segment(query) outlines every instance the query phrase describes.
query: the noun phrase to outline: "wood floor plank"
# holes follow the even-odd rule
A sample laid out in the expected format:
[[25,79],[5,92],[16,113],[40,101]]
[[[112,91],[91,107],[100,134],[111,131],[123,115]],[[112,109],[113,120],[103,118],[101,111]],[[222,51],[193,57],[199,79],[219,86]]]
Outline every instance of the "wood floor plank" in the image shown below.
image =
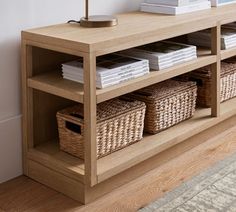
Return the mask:
[[5,188],[5,192],[0,194],[0,205],[3,210],[8,211],[24,211],[35,206],[38,203],[47,201],[57,194],[57,192],[48,188],[47,187],[37,183],[25,177],[22,177],[22,179],[25,179],[23,183],[16,185],[13,187],[14,182],[10,182],[9,190],[6,186]]
[[23,211],[34,212],[52,212],[57,211],[62,212],[70,212],[74,211],[85,212],[96,212],[100,211],[105,212],[132,212],[163,196],[165,193],[173,189],[185,181],[196,175],[207,168],[211,166],[215,163],[236,152],[236,127],[234,127],[196,147],[191,150],[186,152],[180,156],[149,172],[143,176],[133,181],[90,204],[83,206],[67,197],[61,194],[23,176],[0,185],[0,212],[9,212],[14,211],[25,212]]
[[31,212],[35,211],[36,212],[46,212],[44,211],[53,212],[73,212],[77,210],[76,208],[78,208],[82,206],[81,204],[67,197],[62,194],[58,194],[50,198],[50,201],[42,202],[41,202],[26,210],[26,211]]

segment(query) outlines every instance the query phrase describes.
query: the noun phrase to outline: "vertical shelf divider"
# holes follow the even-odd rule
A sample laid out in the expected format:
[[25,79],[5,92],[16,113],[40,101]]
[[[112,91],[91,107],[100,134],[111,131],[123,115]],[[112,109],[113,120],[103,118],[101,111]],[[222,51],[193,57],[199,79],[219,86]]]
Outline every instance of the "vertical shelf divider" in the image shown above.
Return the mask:
[[27,45],[27,43],[23,40],[21,44],[21,48],[22,56],[21,60],[22,64],[22,110],[23,116],[22,121],[23,143],[23,155],[22,153],[23,161],[23,172],[26,176],[28,173],[28,166],[27,153],[29,149],[29,148],[33,148],[33,89],[28,87],[27,84],[27,79],[33,75],[32,60],[33,55],[32,54],[32,46]]
[[219,22],[217,22],[217,26],[211,29],[211,48],[212,54],[216,55],[217,56],[217,60],[216,63],[212,64],[211,67],[212,76],[211,93],[211,116],[214,117],[219,117],[220,115],[220,81],[221,61],[221,26]]
[[84,116],[85,130],[84,134],[85,148],[85,184],[88,186],[93,186],[97,184],[97,154],[96,131],[96,109],[97,105],[96,96],[96,55],[93,53],[89,53],[84,55]]

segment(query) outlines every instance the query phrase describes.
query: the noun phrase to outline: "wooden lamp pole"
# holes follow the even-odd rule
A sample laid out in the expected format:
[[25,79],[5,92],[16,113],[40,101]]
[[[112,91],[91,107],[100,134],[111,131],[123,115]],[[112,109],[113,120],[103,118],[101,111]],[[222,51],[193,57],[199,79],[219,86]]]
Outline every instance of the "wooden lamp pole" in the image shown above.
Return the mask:
[[118,23],[118,19],[112,16],[99,15],[93,16],[89,16],[89,0],[85,0],[85,17],[81,18],[80,23],[81,26],[86,27],[92,28],[103,27],[109,27],[116,26]]

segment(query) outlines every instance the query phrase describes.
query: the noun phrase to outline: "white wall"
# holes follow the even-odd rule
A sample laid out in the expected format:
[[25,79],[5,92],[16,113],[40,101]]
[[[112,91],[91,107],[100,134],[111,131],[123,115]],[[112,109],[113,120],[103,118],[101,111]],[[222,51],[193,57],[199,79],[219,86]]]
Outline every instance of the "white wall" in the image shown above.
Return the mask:
[[[24,29],[65,22],[70,19],[78,19],[83,16],[84,0],[18,0],[0,0],[0,183],[22,174],[21,155],[21,125],[20,90],[20,31]],[[141,0],[90,0],[90,7],[91,15],[100,14],[108,14],[119,13],[124,11],[137,10]]]

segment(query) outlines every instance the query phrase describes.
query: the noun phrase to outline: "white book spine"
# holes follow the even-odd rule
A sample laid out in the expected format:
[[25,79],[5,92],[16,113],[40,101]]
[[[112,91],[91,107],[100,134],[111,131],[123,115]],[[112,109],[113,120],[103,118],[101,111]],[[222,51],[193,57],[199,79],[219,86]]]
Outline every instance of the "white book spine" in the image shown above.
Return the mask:
[[[149,73],[149,65],[147,68],[147,66],[145,67],[141,67],[132,69],[128,71],[123,71],[123,72],[118,74],[116,73],[113,74],[108,77],[103,78],[99,77],[96,78],[97,83],[98,82],[102,82],[106,83],[108,81],[116,80],[124,78],[127,76],[132,75],[136,75],[134,74],[142,72]],[[68,76],[72,77],[76,79],[83,79],[83,75],[82,73],[80,74],[75,74],[68,72],[63,72],[63,76]]]
[[[160,66],[165,65],[167,65],[171,63],[169,62],[173,62],[173,63],[177,61],[177,62],[180,61],[185,61],[189,59],[190,58],[197,58],[197,55],[195,54],[190,54],[188,55],[184,55],[181,57],[175,58],[177,57],[172,58],[167,62],[163,62],[159,63]],[[159,65],[156,63],[151,63],[154,64]]]
[[232,44],[224,44],[222,45],[222,49],[227,49],[236,47],[236,43]]
[[122,71],[126,71],[130,69],[131,69],[145,65],[149,66],[148,65],[148,60],[144,60],[130,64],[126,65],[125,66],[112,69],[101,69],[97,68],[97,74],[102,77],[103,76],[111,74],[117,72]]
[[227,1],[223,0],[211,0],[211,3],[213,7],[215,7],[229,4],[236,3],[236,0],[229,0],[231,1],[225,0]]
[[176,7],[161,5],[150,4],[144,3],[141,4],[141,11],[146,12],[155,13],[159,13],[173,15],[183,14],[197,11],[201,10],[210,9],[211,7],[211,3],[208,1],[204,2],[202,2],[197,4],[193,4],[185,6],[180,7]]
[[105,85],[115,82],[119,82],[119,81],[128,79],[132,78],[136,78],[136,77],[141,75],[145,75],[149,73],[149,69],[143,69],[145,70],[140,70],[128,73],[115,78],[103,81],[101,81],[101,84],[105,86]]
[[186,58],[185,58],[181,60],[169,61],[169,63],[163,64],[150,64],[150,67],[151,69],[159,71],[162,70],[173,67],[173,66],[183,63],[193,60],[197,58],[197,56],[193,55],[195,56],[193,56]]
[[[150,65],[149,64],[148,60],[143,59],[140,61],[138,61],[131,64],[125,65],[121,67],[119,67],[112,69],[107,69],[99,67],[97,67],[97,73],[96,71],[97,76],[104,76],[115,73],[115,72],[124,71],[138,67],[146,66]],[[74,70],[72,71],[79,72],[83,72],[83,68],[75,67],[64,64],[62,64],[62,69],[66,70],[67,69]]]
[[[113,72],[109,75],[103,76],[97,76],[95,77],[99,80],[104,80],[116,77],[124,76],[122,75],[128,74],[134,71],[141,70],[149,70],[149,65],[144,65],[146,66],[138,66],[131,69],[119,71],[120,72]],[[80,76],[83,77],[83,72],[71,72],[67,70],[68,71],[63,71],[64,74],[68,74],[73,75],[76,77],[76,76]]]
[[[196,58],[197,56],[196,48],[195,47],[195,51],[189,52],[183,51],[179,51],[176,53],[173,52],[173,53],[166,58],[156,57],[149,60],[150,68],[154,69],[158,69],[158,67],[164,65],[166,67],[170,67],[175,64],[173,63],[176,61],[182,60],[185,61],[190,57],[191,58]],[[138,55],[141,57],[142,55],[143,54]]]
[[145,0],[145,3],[152,4],[166,5],[178,7],[181,6],[185,6],[191,4],[198,3],[206,1],[209,1],[207,0]]
[[[119,84],[123,82],[128,81],[132,79],[140,77],[145,75],[149,73],[149,69],[145,70],[147,71],[142,71],[138,73],[134,74],[122,79],[116,80],[113,81],[105,84],[100,82],[96,82],[96,87],[99,88],[103,88],[108,87],[110,86]],[[83,83],[83,79],[79,78],[76,79],[70,76],[65,75],[65,76],[62,77],[65,79],[66,79],[77,82],[82,83]]]
[[149,64],[152,61],[157,61],[155,62],[159,63],[163,60],[166,60],[167,61],[174,56],[174,52],[159,54],[161,53],[152,52],[136,48],[130,50],[128,50],[123,53],[126,54],[130,56],[141,58],[144,58],[149,60]]
[[115,85],[123,83],[136,78],[141,77],[147,74],[148,73],[140,73],[140,74],[133,76],[128,77],[130,78],[122,79],[121,80],[105,85],[104,84],[102,88],[104,88]]

